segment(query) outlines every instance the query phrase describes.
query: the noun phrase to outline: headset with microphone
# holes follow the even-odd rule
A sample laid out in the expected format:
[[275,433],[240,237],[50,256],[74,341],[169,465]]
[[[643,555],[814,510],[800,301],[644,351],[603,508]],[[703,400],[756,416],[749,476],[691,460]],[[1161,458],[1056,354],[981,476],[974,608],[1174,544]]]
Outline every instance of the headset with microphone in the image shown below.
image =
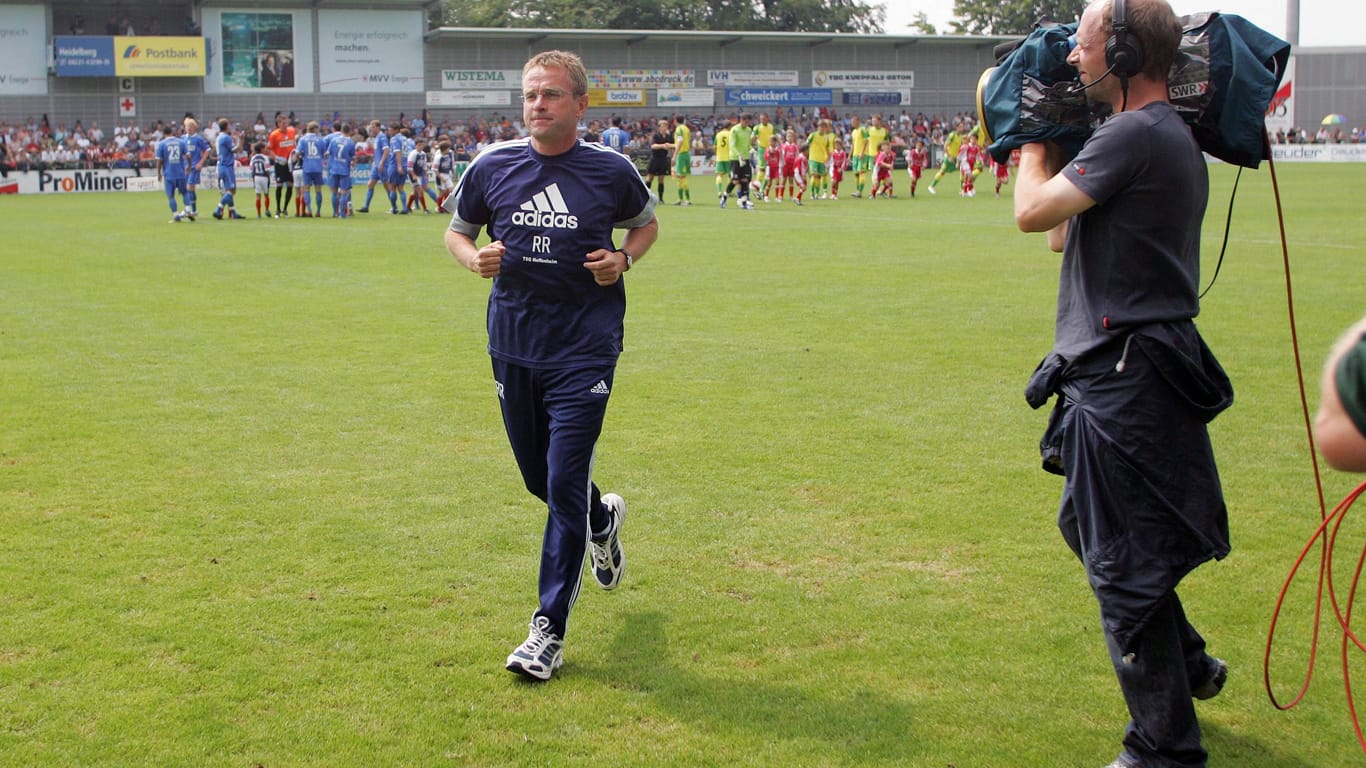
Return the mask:
[[1079,79],[1067,88],[1069,95],[1079,94],[1098,84],[1115,71],[1115,67],[1111,64],[1107,69],[1100,77],[1095,79],[1090,82],[1083,82]]
[[1144,62],[1142,44],[1139,38],[1129,32],[1128,26],[1125,0],[1113,0],[1112,9],[1112,33],[1106,43],[1105,51],[1106,55],[1107,73],[1112,72],[1122,80],[1126,81],[1141,72]]
[[1107,68],[1101,76],[1087,83],[1079,81],[1069,88],[1069,93],[1078,94],[1096,85],[1112,74],[1120,78],[1122,88],[1127,95],[1128,80],[1142,71],[1144,60],[1142,45],[1140,39],[1128,31],[1126,0],[1112,0],[1112,34],[1107,40],[1105,46]]
[[1122,95],[1121,112],[1127,108],[1127,100],[1129,79],[1143,70],[1144,58],[1141,40],[1135,35],[1130,34],[1127,21],[1126,0],[1112,0],[1112,34],[1107,40],[1105,49],[1108,72],[1112,71],[1120,80]]

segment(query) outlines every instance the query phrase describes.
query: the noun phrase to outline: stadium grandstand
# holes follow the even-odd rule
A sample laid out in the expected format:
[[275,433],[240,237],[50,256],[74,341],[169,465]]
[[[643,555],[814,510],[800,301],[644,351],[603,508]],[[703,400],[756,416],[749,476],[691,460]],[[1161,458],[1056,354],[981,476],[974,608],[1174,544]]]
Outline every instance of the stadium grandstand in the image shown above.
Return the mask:
[[[441,26],[444,1],[277,0],[269,3],[84,1],[40,3],[0,0],[0,34],[6,54],[0,58],[0,124],[59,126],[140,126],[178,123],[186,113],[209,119],[226,114],[239,123],[269,122],[277,111],[303,119],[409,121],[419,115],[431,122],[498,124],[519,114],[520,65],[534,51],[561,47],[579,52],[591,70],[589,121],[606,126],[613,115],[642,125],[659,116],[683,114],[702,123],[739,112],[768,113],[804,124],[817,116],[883,113],[894,127],[925,117],[945,125],[974,110],[976,84],[983,70],[994,64],[993,48],[1006,37],[640,30],[478,29]],[[1366,123],[1366,49],[1295,49],[1287,99],[1278,101],[1267,125],[1290,142],[1359,142],[1352,128]],[[1329,113],[1346,116],[1341,126],[1320,126],[1320,118]]]

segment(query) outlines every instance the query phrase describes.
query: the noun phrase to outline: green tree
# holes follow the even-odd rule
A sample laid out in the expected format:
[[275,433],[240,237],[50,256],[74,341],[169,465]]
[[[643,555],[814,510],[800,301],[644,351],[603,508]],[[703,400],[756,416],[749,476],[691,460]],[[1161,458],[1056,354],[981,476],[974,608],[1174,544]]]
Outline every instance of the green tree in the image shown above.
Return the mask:
[[767,29],[775,31],[811,32],[881,33],[885,22],[885,5],[870,6],[861,0],[760,0],[756,26],[747,29]]
[[[908,27],[910,31],[915,34],[926,35],[935,35],[939,34],[937,28],[929,20],[928,13],[921,11],[916,13]],[[891,32],[898,32],[898,30],[888,30]]]
[[951,23],[951,32],[958,34],[1013,35],[1029,33],[1038,21],[1045,18],[1064,23],[1075,21],[1080,15],[1086,4],[1085,0],[955,0],[954,12],[957,19]]
[[768,31],[880,33],[885,20],[884,5],[868,5],[864,0],[463,0],[446,6],[443,23],[452,26],[479,27],[529,27],[580,29]]

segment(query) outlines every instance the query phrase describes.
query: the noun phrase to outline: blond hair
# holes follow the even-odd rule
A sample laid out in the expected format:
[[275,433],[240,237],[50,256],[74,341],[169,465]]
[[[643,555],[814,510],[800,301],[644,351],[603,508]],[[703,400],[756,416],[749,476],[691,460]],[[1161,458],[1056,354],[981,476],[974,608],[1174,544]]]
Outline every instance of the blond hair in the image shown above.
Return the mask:
[[532,56],[523,67],[523,77],[531,69],[537,67],[552,69],[563,69],[569,77],[573,90],[573,95],[577,97],[586,95],[588,89],[586,69],[580,57],[575,53],[570,51],[552,50],[538,53]]

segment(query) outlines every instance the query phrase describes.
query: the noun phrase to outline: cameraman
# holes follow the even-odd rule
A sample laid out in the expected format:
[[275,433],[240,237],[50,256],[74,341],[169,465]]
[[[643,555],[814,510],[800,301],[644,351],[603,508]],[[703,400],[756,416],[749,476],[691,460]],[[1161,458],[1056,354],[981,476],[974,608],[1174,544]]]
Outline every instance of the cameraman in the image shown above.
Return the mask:
[[1017,224],[1024,232],[1047,232],[1050,249],[1063,253],[1053,349],[1031,379],[1026,396],[1036,409],[1053,393],[1059,396],[1043,442],[1046,467],[1065,475],[1058,520],[1064,539],[1082,562],[1099,605],[1106,644],[1131,717],[1113,768],[1204,767],[1207,760],[1192,700],[1217,696],[1227,678],[1227,665],[1205,652],[1205,642],[1187,620],[1175,587],[1195,566],[1230,553],[1226,510],[1206,424],[1232,402],[1232,386],[1197,331],[1200,229],[1208,198],[1208,170],[1195,138],[1167,99],[1167,76],[1181,40],[1181,27],[1166,0],[1122,0],[1127,31],[1116,40],[1112,0],[1095,0],[1083,13],[1068,62],[1076,68],[1089,101],[1110,106],[1112,113],[1069,162],[1052,143],[1023,146],[1013,207]]

